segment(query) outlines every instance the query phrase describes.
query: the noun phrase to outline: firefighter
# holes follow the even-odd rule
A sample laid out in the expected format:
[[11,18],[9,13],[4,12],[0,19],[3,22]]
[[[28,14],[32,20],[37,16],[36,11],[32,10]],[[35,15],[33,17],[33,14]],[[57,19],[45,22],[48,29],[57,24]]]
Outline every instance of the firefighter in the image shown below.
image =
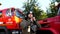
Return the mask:
[[27,15],[28,20],[30,20],[30,31],[31,29],[30,33],[32,34],[36,34],[37,28],[36,20],[31,10]]
[[30,25],[30,21],[29,23],[25,14],[25,17],[23,18],[21,23],[20,24],[20,25],[22,29],[22,34],[29,34],[27,30],[28,30],[28,26]]

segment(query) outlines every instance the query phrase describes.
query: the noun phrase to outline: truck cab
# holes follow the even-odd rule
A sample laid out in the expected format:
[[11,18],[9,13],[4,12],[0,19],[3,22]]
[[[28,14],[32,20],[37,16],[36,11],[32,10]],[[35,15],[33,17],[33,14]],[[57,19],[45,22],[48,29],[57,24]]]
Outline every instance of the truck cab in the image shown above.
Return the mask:
[[[6,33],[12,34],[14,31],[14,33],[18,33],[19,34],[20,33],[21,34],[20,31],[22,31],[22,27],[21,29],[20,24],[21,23],[24,16],[23,15],[22,11],[18,10],[20,9],[12,8],[8,8],[6,9],[0,10],[0,30],[5,30],[5,33],[8,34]],[[0,34],[1,34],[1,33],[0,32]]]

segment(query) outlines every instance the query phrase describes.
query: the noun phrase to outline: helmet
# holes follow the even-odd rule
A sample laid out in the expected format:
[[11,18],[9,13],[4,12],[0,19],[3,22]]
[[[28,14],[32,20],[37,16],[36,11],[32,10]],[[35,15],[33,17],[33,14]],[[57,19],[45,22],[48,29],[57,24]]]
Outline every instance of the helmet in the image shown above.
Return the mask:
[[33,13],[31,10],[30,13]]

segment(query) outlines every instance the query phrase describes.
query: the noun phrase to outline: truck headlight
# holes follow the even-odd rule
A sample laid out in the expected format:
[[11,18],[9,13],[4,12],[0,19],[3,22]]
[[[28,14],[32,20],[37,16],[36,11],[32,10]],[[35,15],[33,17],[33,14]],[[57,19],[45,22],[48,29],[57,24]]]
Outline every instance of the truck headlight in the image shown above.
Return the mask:
[[3,22],[0,22],[0,24],[3,24]]

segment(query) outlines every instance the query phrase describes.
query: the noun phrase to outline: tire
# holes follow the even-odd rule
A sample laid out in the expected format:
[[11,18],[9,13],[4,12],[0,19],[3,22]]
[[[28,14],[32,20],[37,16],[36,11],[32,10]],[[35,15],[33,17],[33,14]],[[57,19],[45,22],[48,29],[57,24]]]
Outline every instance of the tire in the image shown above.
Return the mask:
[[0,34],[5,34],[5,33],[4,29],[0,29]]
[[0,34],[8,34],[8,31],[6,27],[2,26],[0,26]]
[[0,34],[5,34],[4,30],[3,32],[0,32]]

